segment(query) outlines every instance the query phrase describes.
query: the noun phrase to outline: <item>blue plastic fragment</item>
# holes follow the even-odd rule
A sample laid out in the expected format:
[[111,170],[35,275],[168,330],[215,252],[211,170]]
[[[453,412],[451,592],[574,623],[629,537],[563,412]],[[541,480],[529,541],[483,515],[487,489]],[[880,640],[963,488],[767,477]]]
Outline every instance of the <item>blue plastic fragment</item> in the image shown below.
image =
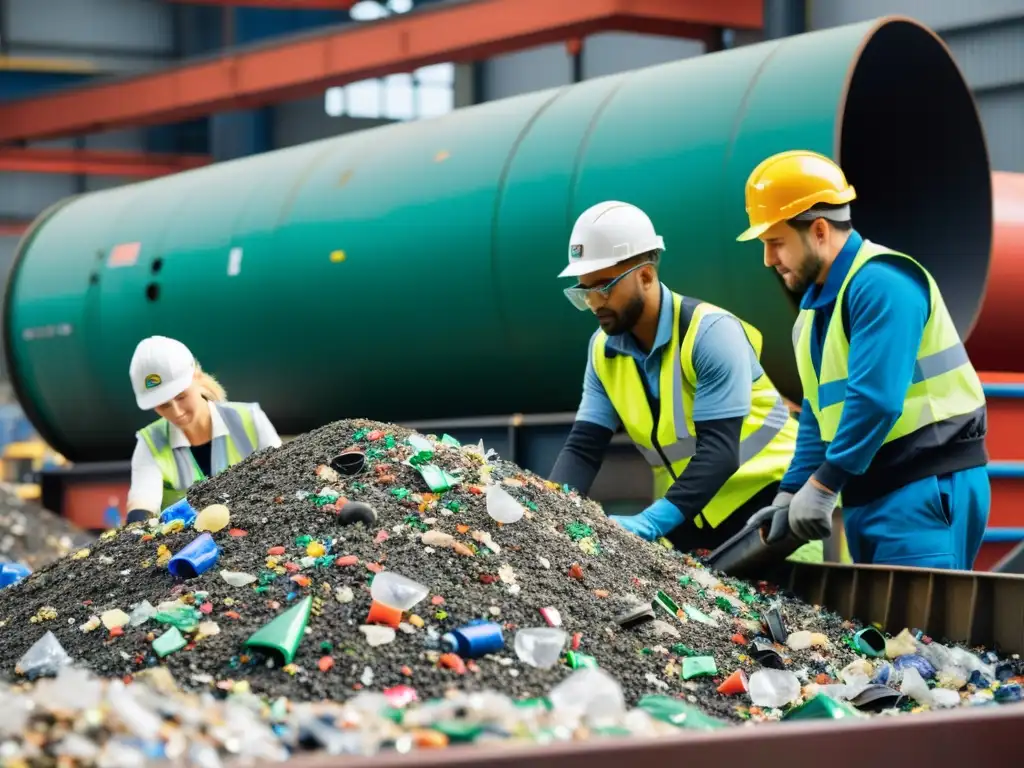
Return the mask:
[[1020,702],[1024,697],[1024,691],[1019,683],[1008,683],[1000,686],[994,693],[995,699],[1000,702]]
[[169,571],[175,578],[184,579],[194,578],[212,567],[219,557],[220,551],[217,545],[209,533],[203,533],[170,559],[168,566]]
[[891,663],[886,660],[879,665],[871,682],[877,685],[886,685],[897,682],[896,678],[899,676]]
[[920,673],[921,677],[927,680],[935,677],[936,671],[933,665],[926,659],[918,655],[905,655],[897,658],[894,662],[896,669],[903,670],[909,668],[915,668]]
[[31,574],[31,569],[26,566],[19,563],[11,562],[0,564],[0,588],[5,588],[17,582]]
[[444,648],[465,658],[475,658],[502,650],[505,644],[501,625],[483,620],[477,620],[443,635],[441,640]]
[[995,664],[999,662],[998,655],[993,651],[986,651],[981,656],[982,660],[987,664]]
[[1013,665],[1009,662],[1004,661],[996,665],[995,670],[996,679],[1002,682],[1007,680],[1015,676]]
[[159,519],[162,524],[165,524],[175,520],[180,520],[184,523],[185,527],[191,526],[198,514],[189,503],[186,497],[163,510]]
[[991,685],[991,681],[979,670],[973,670],[968,679],[968,683],[980,689],[988,689]]

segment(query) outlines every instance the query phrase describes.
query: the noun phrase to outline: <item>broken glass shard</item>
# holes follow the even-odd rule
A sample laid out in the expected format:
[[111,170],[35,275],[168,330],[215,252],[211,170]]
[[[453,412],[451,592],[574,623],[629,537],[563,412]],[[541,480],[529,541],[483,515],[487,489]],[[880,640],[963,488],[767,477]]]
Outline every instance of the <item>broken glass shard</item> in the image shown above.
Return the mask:
[[498,522],[505,524],[515,523],[523,517],[525,510],[514,498],[499,486],[493,484],[488,487],[486,494],[486,505],[489,516]]
[[15,671],[31,679],[40,676],[56,675],[61,667],[71,663],[71,659],[61,645],[52,631],[48,631],[32,645],[16,664]]
[[371,588],[371,595],[374,600],[402,611],[409,610],[426,597],[429,592],[429,587],[392,571],[383,571],[374,576]]
[[541,669],[550,667],[557,663],[564,647],[568,636],[564,630],[552,627],[537,627],[533,628],[524,628],[517,631],[514,642],[514,649],[519,659],[529,665]]

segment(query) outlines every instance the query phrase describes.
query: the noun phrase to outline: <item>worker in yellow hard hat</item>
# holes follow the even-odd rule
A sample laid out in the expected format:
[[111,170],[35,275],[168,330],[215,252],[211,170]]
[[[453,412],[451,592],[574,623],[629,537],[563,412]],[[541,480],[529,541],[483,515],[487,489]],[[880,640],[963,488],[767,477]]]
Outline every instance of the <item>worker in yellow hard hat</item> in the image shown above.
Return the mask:
[[932,275],[910,256],[863,238],[852,226],[850,204],[857,196],[841,169],[830,158],[805,150],[778,153],[760,163],[748,177],[745,195],[750,227],[737,239],[763,241],[765,266],[776,270],[789,290],[803,297],[792,337],[804,396],[796,451],[773,506],[757,514],[773,516],[769,542],[783,538],[787,528],[806,541],[830,535],[833,510],[842,498],[844,528],[854,562],[970,570],[988,520],[990,497],[985,446],[986,404],[981,385]]

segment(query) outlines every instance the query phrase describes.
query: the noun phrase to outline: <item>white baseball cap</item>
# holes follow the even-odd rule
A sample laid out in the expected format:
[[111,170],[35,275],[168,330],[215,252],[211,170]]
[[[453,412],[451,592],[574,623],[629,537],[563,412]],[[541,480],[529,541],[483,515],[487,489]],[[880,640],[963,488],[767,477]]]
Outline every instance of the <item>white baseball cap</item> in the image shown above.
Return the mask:
[[596,204],[584,211],[577,219],[570,237],[568,265],[557,277],[578,276],[605,269],[640,254],[655,250],[661,251],[665,249],[663,238],[657,234],[649,217],[639,207],[619,201],[612,200]]
[[138,407],[143,410],[150,410],[168,402],[186,390],[193,380],[195,369],[195,360],[189,349],[177,340],[162,336],[152,336],[141,341],[136,348],[130,364],[130,376]]

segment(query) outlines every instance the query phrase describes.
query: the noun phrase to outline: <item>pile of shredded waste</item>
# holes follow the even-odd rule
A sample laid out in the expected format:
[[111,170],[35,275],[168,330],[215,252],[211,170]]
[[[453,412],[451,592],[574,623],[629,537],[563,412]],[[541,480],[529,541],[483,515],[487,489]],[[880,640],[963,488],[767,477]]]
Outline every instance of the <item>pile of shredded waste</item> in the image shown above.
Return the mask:
[[[126,527],[0,591],[0,672],[13,680],[56,673],[73,660],[106,678],[128,681],[145,670],[164,666],[183,689],[221,696],[249,692],[270,702],[354,701],[401,730],[356,738],[351,715],[323,716],[308,739],[344,753],[393,745],[414,730],[416,744],[541,733],[549,724],[521,725],[522,717],[585,718],[621,732],[643,731],[659,721],[702,728],[781,718],[833,717],[1020,700],[1022,662],[940,644],[913,630],[890,637],[761,585],[752,585],[707,570],[698,559],[641,540],[608,521],[599,507],[484,450],[382,423],[354,420],[335,423],[252,457],[190,491],[188,502],[166,510],[160,519]],[[441,701],[457,692],[488,704],[462,708]]]
[[18,496],[14,488],[0,482],[0,562],[21,563],[33,570],[42,567],[87,544],[95,538],[92,534],[82,531],[62,517]]

